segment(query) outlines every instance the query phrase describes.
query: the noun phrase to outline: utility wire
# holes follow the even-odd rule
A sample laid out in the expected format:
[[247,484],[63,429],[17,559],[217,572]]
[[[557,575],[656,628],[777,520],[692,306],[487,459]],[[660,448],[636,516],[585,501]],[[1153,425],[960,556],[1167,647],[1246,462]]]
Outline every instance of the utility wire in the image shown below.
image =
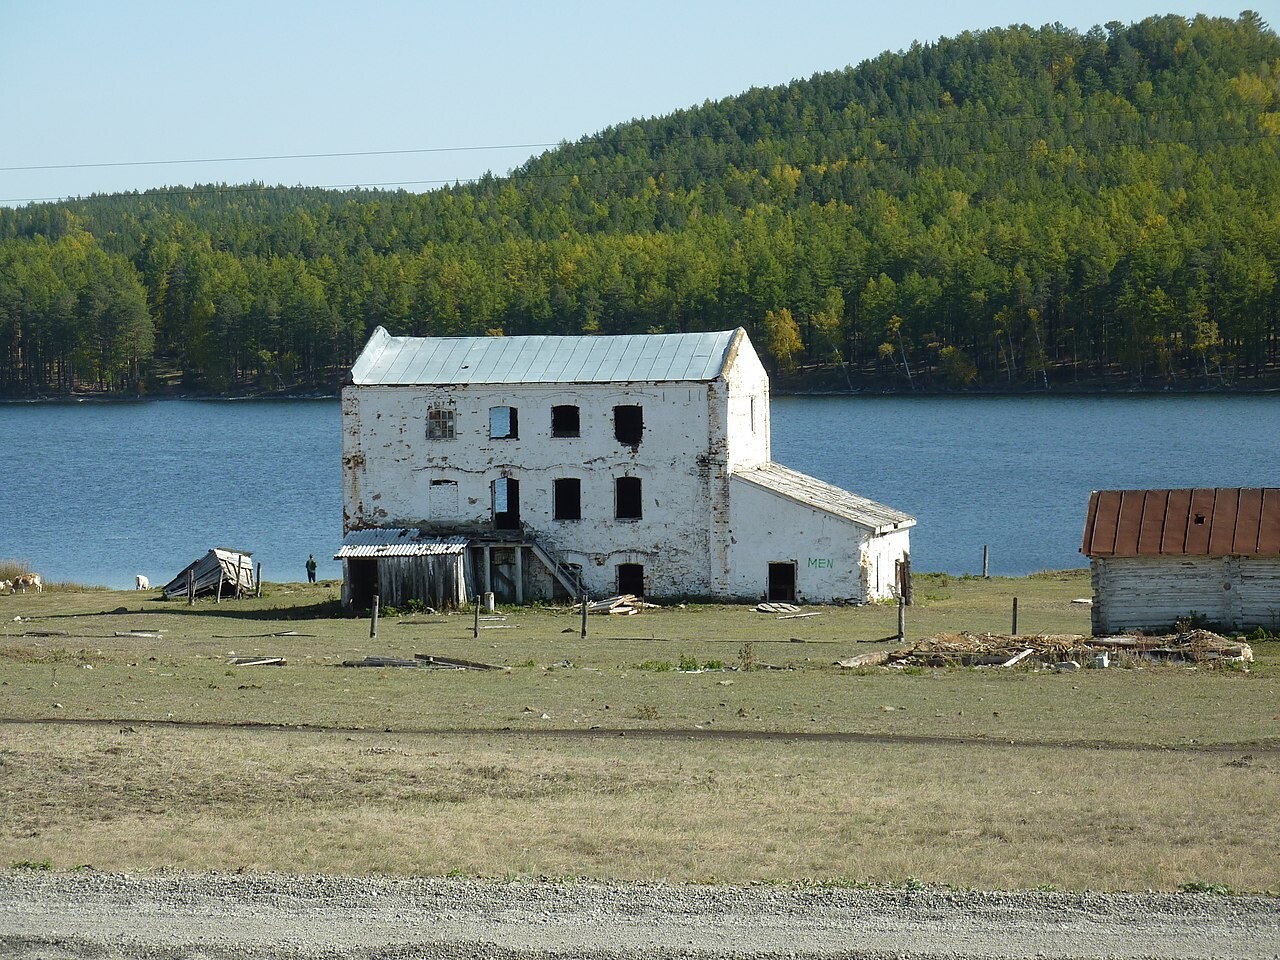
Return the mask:
[[[842,162],[916,163],[923,160],[983,156],[992,157],[1031,153],[1041,148],[1039,143],[993,150],[943,150],[935,153],[895,154],[852,153],[821,160],[772,158],[770,164],[785,164],[802,170]],[[119,163],[0,168],[1,171],[74,168],[79,167],[150,165],[207,162],[237,162],[241,160],[302,159],[505,149],[501,146],[485,147],[457,147],[322,154],[299,154],[274,157],[171,161],[132,161]],[[204,196],[285,188],[253,184],[224,185],[211,189],[135,190],[78,197],[51,197],[8,199],[0,203],[78,202],[83,200],[159,196]],[[697,167],[676,167],[611,171],[598,169],[547,173],[520,171],[500,177],[489,173],[468,179],[470,183],[487,178],[511,182],[612,176],[667,175],[706,172]],[[1050,118],[1034,115],[925,121],[907,120],[814,130],[815,135],[856,132],[875,133],[882,129],[909,127],[924,128],[956,124],[989,124],[1034,121],[1046,124],[1061,117]],[[1261,132],[1250,134],[1137,139],[1108,142],[1108,147],[1149,145],[1233,143],[1280,139],[1274,134]],[[432,179],[316,185],[303,188],[314,190],[364,190],[445,185],[464,182],[462,178],[438,178]],[[709,133],[645,138],[626,138],[615,141],[600,137],[588,139],[569,145],[645,143],[712,138]],[[1072,114],[1079,119],[1102,117],[1135,120],[1134,113],[1106,112]],[[1179,118],[1218,111],[1203,109],[1178,114],[1158,113],[1137,114],[1137,118]],[[548,146],[544,144],[511,144],[511,149]],[[1052,151],[1074,143],[1048,146]]]

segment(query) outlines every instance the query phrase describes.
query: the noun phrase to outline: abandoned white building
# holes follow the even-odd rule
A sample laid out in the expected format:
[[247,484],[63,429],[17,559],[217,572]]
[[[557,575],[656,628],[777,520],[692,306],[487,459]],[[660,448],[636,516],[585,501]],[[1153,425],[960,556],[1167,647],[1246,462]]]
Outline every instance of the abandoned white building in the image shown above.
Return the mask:
[[1092,628],[1095,636],[1134,629],[1165,630],[1179,620],[1201,620],[1223,629],[1280,629],[1280,488],[1222,488],[1094,491],[1090,498],[1081,552],[1090,558],[1093,597]]
[[909,575],[909,530],[914,518],[771,462],[768,377],[744,331],[613,337],[397,338],[378,327],[356,362],[342,394],[344,518],[344,602],[362,608],[378,593],[385,603],[493,592],[503,603],[590,593],[824,602],[837,599],[872,600],[894,595]]

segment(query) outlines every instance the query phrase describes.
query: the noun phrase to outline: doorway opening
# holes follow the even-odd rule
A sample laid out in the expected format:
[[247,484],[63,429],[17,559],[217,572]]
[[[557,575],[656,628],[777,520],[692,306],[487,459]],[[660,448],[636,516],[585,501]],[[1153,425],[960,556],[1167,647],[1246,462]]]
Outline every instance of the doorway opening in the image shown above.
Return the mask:
[[788,562],[769,562],[768,567],[768,586],[767,601],[776,602],[796,603],[796,564],[793,560]]

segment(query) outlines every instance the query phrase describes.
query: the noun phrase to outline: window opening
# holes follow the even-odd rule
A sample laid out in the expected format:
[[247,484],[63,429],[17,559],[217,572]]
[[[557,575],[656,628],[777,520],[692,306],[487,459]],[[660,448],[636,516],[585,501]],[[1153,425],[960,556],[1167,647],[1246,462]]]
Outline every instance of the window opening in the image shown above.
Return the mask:
[[767,599],[772,602],[796,603],[796,562],[769,562],[768,567],[768,592]]
[[492,485],[493,514],[495,529],[520,529],[519,482],[513,478],[501,477],[494,481]]
[[580,436],[580,411],[576,405],[557,405],[552,407],[552,436],[562,438],[575,438]]
[[632,594],[638,596],[645,596],[644,569],[643,564],[633,563],[623,563],[617,565],[617,590],[620,595]]
[[638,405],[622,405],[614,407],[614,414],[615,436],[619,442],[633,447],[638,446],[641,441],[643,433],[643,408]]
[[560,478],[554,480],[554,520],[581,520],[581,480],[576,478]]
[[504,406],[490,407],[490,428],[489,433],[490,439],[518,439],[518,413],[517,408]]
[[642,519],[642,510],[641,479],[636,477],[617,477],[615,481],[615,518],[620,519]]
[[427,418],[427,440],[455,440],[455,413],[453,407],[441,406],[429,407]]

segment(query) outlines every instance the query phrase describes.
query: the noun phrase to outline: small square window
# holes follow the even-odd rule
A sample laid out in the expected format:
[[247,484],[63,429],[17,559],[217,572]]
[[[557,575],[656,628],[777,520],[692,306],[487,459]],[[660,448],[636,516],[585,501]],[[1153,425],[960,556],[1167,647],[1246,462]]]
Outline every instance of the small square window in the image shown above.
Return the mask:
[[455,440],[455,413],[453,407],[441,406],[429,408],[427,418],[427,440]]
[[552,436],[559,438],[575,438],[580,436],[580,411],[576,405],[557,405],[552,407]]

